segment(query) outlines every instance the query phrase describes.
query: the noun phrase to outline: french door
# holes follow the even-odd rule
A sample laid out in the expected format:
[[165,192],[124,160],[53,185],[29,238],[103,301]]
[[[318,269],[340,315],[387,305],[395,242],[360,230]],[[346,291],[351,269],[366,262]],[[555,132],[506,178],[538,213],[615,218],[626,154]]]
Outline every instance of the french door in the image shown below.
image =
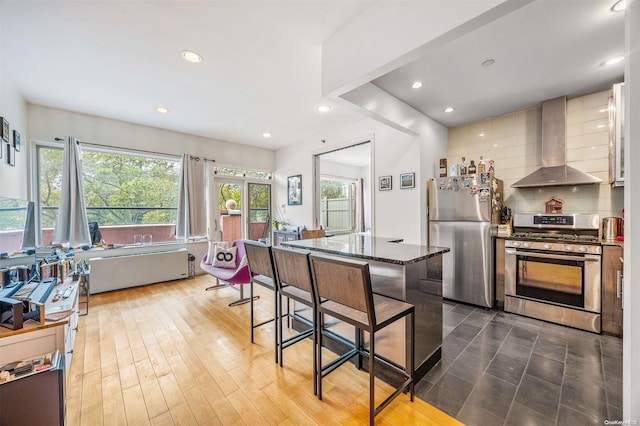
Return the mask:
[[258,182],[242,178],[221,177],[215,176],[213,188],[215,192],[212,197],[212,209],[213,215],[212,219],[214,231],[218,231],[218,235],[212,237],[221,241],[232,241],[240,239],[259,240],[265,241],[270,238],[271,222],[271,183]]

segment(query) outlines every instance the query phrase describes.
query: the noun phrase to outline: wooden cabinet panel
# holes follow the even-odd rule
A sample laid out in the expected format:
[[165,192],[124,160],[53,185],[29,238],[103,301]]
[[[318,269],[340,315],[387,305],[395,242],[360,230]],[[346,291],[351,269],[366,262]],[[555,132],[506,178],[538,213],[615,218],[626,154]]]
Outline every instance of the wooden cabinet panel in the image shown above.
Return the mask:
[[623,248],[616,246],[604,246],[603,251],[602,274],[602,328],[603,332],[613,334],[621,337],[623,333],[622,288],[622,282],[623,264],[621,260],[623,256]]

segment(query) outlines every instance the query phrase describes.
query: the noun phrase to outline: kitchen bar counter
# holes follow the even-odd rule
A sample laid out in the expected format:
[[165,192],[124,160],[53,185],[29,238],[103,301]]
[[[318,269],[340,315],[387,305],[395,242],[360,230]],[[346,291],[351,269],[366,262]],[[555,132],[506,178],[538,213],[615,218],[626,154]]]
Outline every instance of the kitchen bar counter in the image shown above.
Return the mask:
[[403,243],[401,239],[374,237],[358,234],[347,234],[345,235],[337,235],[333,237],[283,242],[284,245],[316,251],[368,260],[404,265],[424,260],[431,257],[438,256],[450,251],[450,248],[438,247],[431,247]]
[[[373,292],[413,304],[415,308],[415,380],[418,381],[441,358],[442,330],[442,254],[449,252],[449,248],[406,244],[399,239],[375,237],[357,234],[349,234],[323,238],[282,242],[286,246],[334,255],[360,259],[369,262]],[[406,321],[399,321],[376,334],[376,352],[388,360],[400,366],[408,365],[408,355],[404,351],[407,330]],[[354,336],[353,327],[333,319],[325,322],[334,333],[341,338],[353,342]],[[365,339],[365,346],[368,341],[368,335]]]

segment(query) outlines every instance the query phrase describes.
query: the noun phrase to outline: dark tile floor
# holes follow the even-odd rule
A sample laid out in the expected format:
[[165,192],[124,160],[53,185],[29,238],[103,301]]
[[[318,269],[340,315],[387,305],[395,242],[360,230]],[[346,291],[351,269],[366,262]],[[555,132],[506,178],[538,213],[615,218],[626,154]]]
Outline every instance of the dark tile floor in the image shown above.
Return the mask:
[[622,420],[622,340],[614,337],[594,334],[495,310],[487,310],[445,301],[443,305],[443,334],[442,359],[416,386],[416,395],[468,425],[603,425],[605,420]]

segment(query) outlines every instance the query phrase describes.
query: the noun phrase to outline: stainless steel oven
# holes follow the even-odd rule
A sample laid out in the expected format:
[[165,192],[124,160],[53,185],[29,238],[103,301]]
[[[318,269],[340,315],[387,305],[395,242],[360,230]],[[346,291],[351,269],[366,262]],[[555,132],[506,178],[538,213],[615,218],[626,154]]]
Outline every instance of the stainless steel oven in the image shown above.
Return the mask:
[[524,218],[517,214],[514,218],[514,229],[520,231],[505,241],[505,311],[517,313],[586,330],[596,332],[601,332],[601,247],[597,236],[599,221],[596,215],[528,215]]

